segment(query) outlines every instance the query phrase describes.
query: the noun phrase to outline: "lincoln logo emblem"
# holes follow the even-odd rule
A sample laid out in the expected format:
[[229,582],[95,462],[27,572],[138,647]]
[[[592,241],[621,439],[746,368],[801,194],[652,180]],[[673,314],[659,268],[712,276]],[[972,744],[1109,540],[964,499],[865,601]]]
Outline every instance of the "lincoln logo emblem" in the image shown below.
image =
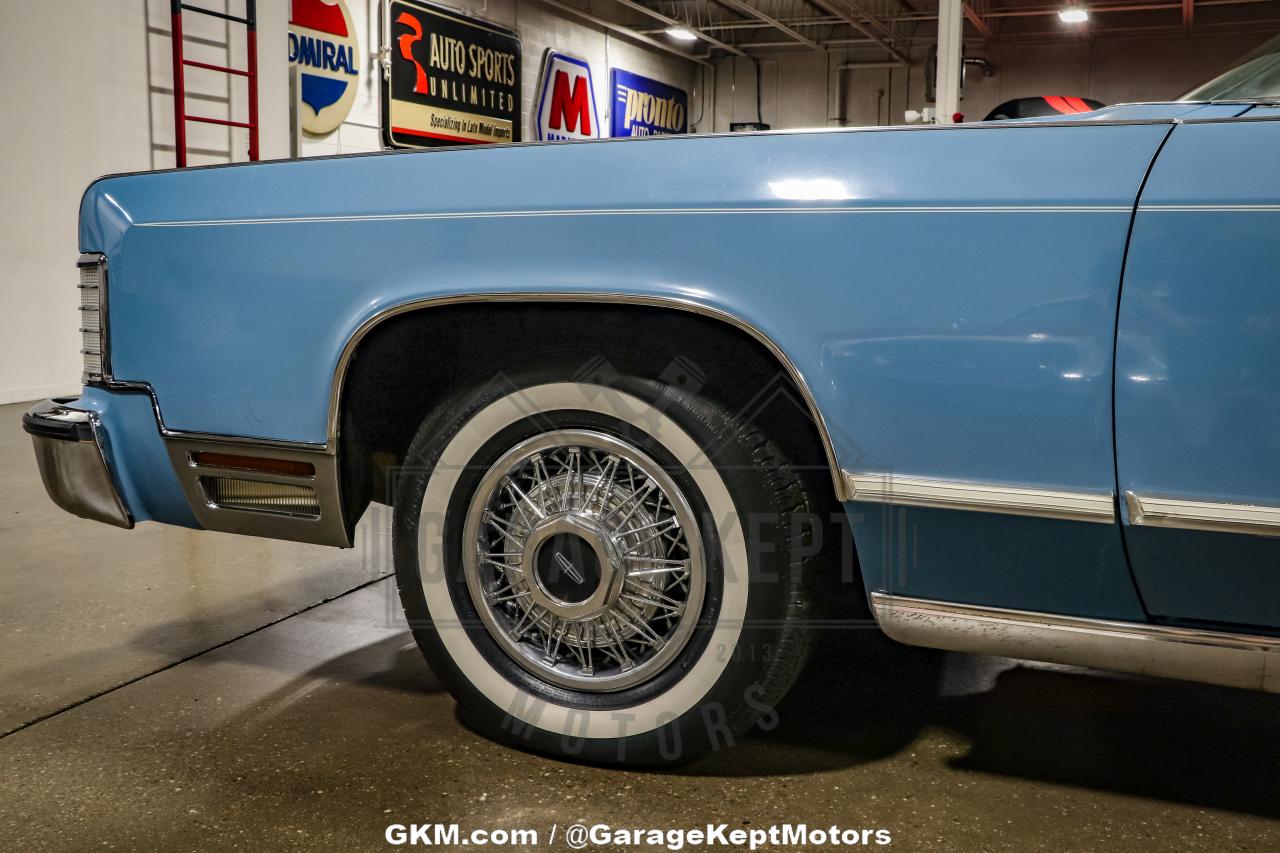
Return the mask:
[[557,566],[570,578],[576,583],[580,585],[585,582],[585,578],[575,565],[561,553],[556,553],[554,559]]

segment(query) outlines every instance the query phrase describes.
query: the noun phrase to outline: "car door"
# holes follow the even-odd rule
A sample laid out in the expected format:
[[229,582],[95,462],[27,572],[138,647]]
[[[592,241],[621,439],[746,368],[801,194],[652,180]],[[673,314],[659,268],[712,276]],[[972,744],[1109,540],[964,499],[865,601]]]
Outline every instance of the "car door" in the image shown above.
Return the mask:
[[1271,167],[1280,144],[1280,117],[1273,111],[1255,111],[1233,120],[1183,123],[1172,132],[1149,175],[1135,219],[1123,283],[1118,324],[1115,396],[1117,471],[1125,546],[1144,605],[1153,618],[1169,622],[1280,627],[1280,340],[1280,173]]

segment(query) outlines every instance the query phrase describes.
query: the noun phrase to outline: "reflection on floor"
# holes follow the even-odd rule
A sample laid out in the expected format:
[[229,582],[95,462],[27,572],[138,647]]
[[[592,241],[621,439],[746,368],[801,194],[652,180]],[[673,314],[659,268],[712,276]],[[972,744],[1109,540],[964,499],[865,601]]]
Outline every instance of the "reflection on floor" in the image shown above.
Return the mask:
[[[553,761],[489,743],[466,729],[411,642],[391,581],[367,582],[385,568],[385,557],[370,551],[342,552],[153,528],[125,533],[64,516],[44,504],[25,443],[12,439],[13,407],[0,408],[0,467],[7,485],[0,523],[0,704],[7,730],[50,714],[0,740],[0,836],[6,849],[382,849],[388,823],[457,822],[465,829],[565,827],[573,823],[666,828],[720,823],[753,828],[783,822],[890,829],[897,848],[933,850],[1021,850],[1280,849],[1280,740],[1275,737],[1278,697],[901,648],[866,630],[828,630],[806,676],[779,710],[779,724],[701,762],[669,773],[625,772]],[[308,606],[363,583],[368,585],[319,606]]]

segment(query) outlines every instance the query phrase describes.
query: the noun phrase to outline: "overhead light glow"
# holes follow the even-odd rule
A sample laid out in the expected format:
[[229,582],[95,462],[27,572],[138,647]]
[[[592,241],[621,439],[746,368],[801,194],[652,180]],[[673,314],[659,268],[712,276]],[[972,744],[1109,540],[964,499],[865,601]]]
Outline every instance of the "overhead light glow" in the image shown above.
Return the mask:
[[682,41],[694,41],[698,38],[696,34],[684,27],[676,26],[666,28],[665,32],[673,38]]
[[1084,7],[1073,5],[1061,8],[1058,12],[1058,16],[1063,23],[1082,23],[1089,20],[1089,11]]
[[817,179],[791,179],[769,182],[768,186],[777,198],[788,200],[813,201],[842,200],[853,198],[844,183],[835,179],[819,178]]

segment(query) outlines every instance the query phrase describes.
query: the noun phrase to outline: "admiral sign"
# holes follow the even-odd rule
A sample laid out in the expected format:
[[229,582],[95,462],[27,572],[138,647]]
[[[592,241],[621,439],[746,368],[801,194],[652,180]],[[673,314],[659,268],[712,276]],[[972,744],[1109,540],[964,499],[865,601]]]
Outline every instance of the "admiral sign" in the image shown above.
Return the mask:
[[613,104],[611,124],[612,137],[644,136],[687,133],[688,96],[685,91],[653,79],[614,67],[611,71],[611,89]]
[[586,60],[567,54],[548,49],[542,69],[535,119],[536,138],[541,141],[585,139],[598,138],[601,133],[590,66]]
[[520,41],[513,32],[485,22],[469,19],[415,0],[393,0],[389,4],[390,64],[383,99],[384,132],[389,145],[399,147],[512,142],[520,139]]
[[288,39],[288,58],[290,63],[300,67],[301,122],[303,130],[309,134],[321,135],[332,132],[346,119],[355,97],[359,75],[359,49],[353,22],[344,0],[291,0]]

